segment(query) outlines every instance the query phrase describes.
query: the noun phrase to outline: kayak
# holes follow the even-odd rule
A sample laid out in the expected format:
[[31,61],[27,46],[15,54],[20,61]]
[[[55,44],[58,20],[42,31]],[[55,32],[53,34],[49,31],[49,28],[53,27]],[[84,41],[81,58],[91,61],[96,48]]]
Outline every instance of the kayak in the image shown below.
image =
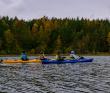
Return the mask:
[[43,62],[39,59],[35,59],[31,60],[4,60],[1,62],[6,63],[28,63],[39,62]]
[[50,63],[54,64],[57,63],[55,64],[68,63],[73,63],[86,62],[92,62],[93,60],[93,58],[88,58],[90,59],[81,59],[77,60],[73,59],[69,60],[69,59],[63,61],[55,60],[42,60],[42,64],[52,64]]
[[[5,63],[3,64],[10,63],[29,63],[38,62],[42,63],[42,60],[38,59],[34,59],[32,60],[1,60],[0,63]],[[56,60],[54,59],[49,59],[52,60]]]

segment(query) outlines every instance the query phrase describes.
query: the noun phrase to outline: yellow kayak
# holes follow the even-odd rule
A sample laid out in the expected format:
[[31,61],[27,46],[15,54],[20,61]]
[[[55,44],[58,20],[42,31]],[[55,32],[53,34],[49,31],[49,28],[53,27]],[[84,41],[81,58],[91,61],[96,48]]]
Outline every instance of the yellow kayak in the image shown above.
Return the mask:
[[28,63],[39,62],[43,62],[39,59],[35,59],[31,60],[4,60],[1,62],[6,63]]

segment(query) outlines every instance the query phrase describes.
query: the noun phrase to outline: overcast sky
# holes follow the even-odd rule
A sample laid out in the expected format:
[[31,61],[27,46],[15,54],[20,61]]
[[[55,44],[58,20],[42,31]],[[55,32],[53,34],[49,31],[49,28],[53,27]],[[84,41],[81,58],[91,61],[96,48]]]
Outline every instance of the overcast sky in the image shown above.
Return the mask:
[[67,17],[68,18],[78,18],[76,17],[83,18],[88,18],[92,20],[93,19],[110,19],[110,0],[0,0],[0,16],[9,16],[9,18],[14,18],[16,15],[18,18],[19,19],[30,20],[43,17],[44,15],[48,17],[49,18],[55,17],[56,18],[62,18],[62,19]]

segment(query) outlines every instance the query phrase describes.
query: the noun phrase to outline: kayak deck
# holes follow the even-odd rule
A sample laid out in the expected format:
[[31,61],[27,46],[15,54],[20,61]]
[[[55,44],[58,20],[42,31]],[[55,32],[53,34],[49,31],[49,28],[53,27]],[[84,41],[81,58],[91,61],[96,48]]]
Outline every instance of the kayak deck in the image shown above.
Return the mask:
[[38,59],[35,59],[31,60],[3,60],[3,63],[27,63],[38,62],[42,62],[42,61]]
[[61,61],[55,60],[44,60],[43,59],[42,64],[49,64],[53,63],[54,65],[54,63],[58,64],[65,63],[73,63],[86,62],[92,62],[93,60],[93,58],[89,58],[91,59],[84,59],[76,60],[74,59]]
[[86,62],[92,62],[93,60],[93,58],[88,58],[90,59],[82,59],[78,60],[72,59],[69,60],[69,59],[63,61],[55,60],[56,59],[46,60],[35,59],[31,60],[3,60],[2,62],[6,64],[7,63],[28,63],[39,62],[43,64],[49,64],[53,63],[54,65],[54,63],[58,64],[65,63],[73,63]]

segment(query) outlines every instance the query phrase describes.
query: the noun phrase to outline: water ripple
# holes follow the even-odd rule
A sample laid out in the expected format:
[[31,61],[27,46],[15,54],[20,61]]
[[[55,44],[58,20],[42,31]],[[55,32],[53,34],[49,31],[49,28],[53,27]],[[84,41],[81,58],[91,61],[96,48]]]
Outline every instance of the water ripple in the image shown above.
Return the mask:
[[[94,59],[93,63],[81,63],[69,64],[71,63],[65,64],[49,64],[43,65],[39,63],[12,64],[0,64],[0,93],[109,93],[110,91],[110,60],[109,56],[85,56],[87,58],[91,58],[93,57]],[[12,60],[13,59],[19,59],[19,57],[0,57],[5,60],[8,59]],[[35,56],[30,56],[31,59],[35,58],[33,57]],[[49,56],[49,58],[53,58],[53,56]]]

